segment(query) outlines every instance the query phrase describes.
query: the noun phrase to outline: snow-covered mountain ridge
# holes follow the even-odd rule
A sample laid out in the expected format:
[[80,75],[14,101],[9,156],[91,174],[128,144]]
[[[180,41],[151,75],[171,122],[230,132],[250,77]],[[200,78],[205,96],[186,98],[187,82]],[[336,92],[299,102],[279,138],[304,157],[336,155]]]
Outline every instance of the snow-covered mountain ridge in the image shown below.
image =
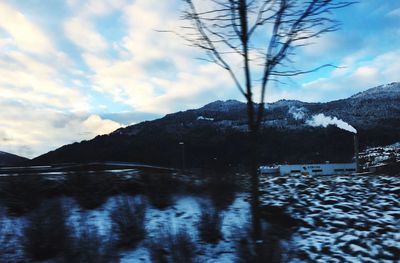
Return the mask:
[[350,97],[354,99],[358,98],[367,99],[374,99],[392,97],[400,97],[400,82],[394,82],[385,85],[381,85],[356,94]]
[[[233,100],[212,102],[200,108],[169,114],[157,120],[144,122],[119,129],[108,135],[99,136],[91,140],[64,146],[54,151],[37,158],[38,163],[69,161],[116,160],[141,162],[171,166],[178,165],[181,148],[179,142],[185,141],[186,160],[194,166],[207,166],[209,161],[216,157],[220,162],[237,163],[243,160],[243,154],[246,150],[247,112],[245,103]],[[400,141],[400,95],[399,85],[394,83],[374,88],[348,98],[325,103],[309,103],[293,100],[283,100],[273,103],[267,104],[263,122],[263,138],[265,146],[265,162],[289,161],[326,160],[347,161],[353,154],[352,140],[353,136],[350,132],[340,130],[334,127],[323,128],[312,124],[315,116],[322,116],[349,124],[357,130],[360,138],[361,147],[387,145]],[[379,96],[373,95],[382,90],[385,95]]]

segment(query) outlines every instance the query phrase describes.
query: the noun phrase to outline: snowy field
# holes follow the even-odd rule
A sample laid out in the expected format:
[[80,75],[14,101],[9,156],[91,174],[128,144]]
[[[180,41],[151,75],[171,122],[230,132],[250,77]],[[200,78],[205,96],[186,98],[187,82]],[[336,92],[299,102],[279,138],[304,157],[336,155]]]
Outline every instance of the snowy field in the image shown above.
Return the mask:
[[[238,194],[234,201],[228,208],[221,212],[222,221],[221,224],[222,239],[216,244],[208,244],[199,239],[197,227],[201,211],[201,206],[206,206],[210,204],[210,200],[196,196],[173,196],[173,205],[165,209],[160,210],[149,205],[146,210],[146,229],[147,235],[146,239],[139,243],[135,249],[130,249],[123,251],[119,251],[119,262],[153,262],[151,259],[151,253],[148,248],[148,242],[157,237],[162,229],[168,229],[174,233],[178,231],[186,231],[196,244],[196,262],[236,262],[236,247],[241,235],[245,235],[244,229],[247,225],[249,218],[249,205],[244,199],[244,195]],[[98,209],[90,210],[81,210],[76,202],[70,198],[63,198],[64,207],[67,211],[67,219],[68,225],[76,231],[80,231],[81,225],[87,226],[87,224],[96,229],[102,238],[107,239],[113,236],[110,215],[110,211],[112,211],[119,197],[110,197],[105,204]],[[0,240],[3,247],[0,249],[2,262],[19,262],[24,260],[23,251],[20,243],[23,238],[22,228],[26,220],[22,217],[8,217],[4,211],[0,218],[2,226],[7,229],[7,234],[3,236],[4,240]],[[128,197],[133,203],[139,199],[143,202],[147,198],[143,196]],[[54,262],[50,260],[45,262]]]
[[400,262],[400,176],[380,176],[373,175],[369,176],[331,176],[317,177],[291,176],[275,178],[264,176],[262,186],[264,190],[263,203],[286,207],[292,216],[303,221],[300,228],[295,232],[291,240],[292,252],[292,262]]
[[[400,249],[400,176],[337,176],[307,177],[303,176],[269,177],[262,176],[261,180],[262,200],[263,207],[280,207],[300,223],[290,231],[290,235],[282,237],[281,243],[284,262],[399,262]],[[221,220],[221,236],[217,242],[206,242],[200,238],[199,223],[204,209],[215,205],[211,196],[201,192],[195,193],[174,193],[168,197],[170,201],[162,208],[155,206],[151,198],[144,193],[123,195],[132,204],[145,203],[145,238],[131,248],[115,249],[117,256],[112,262],[153,262],[152,248],[156,242],[160,243],[160,233],[167,231],[172,233],[185,232],[193,243],[193,262],[239,262],[238,245],[248,234],[250,218],[249,197],[247,193],[237,192],[228,204],[218,209]],[[91,209],[83,208],[74,196],[60,196],[67,224],[73,233],[81,233],[87,225],[97,233],[101,241],[105,242],[114,238],[111,215],[122,195],[114,194],[105,198],[101,205]],[[9,214],[5,206],[0,211],[0,262],[28,262],[23,250],[24,232],[29,213],[17,216]],[[59,262],[59,259],[50,259],[45,262]]]

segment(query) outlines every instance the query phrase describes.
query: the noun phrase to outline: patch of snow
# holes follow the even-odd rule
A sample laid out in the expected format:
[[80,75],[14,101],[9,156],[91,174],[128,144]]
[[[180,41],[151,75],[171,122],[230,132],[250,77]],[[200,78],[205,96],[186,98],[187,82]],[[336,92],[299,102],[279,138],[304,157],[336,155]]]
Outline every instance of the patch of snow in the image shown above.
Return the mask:
[[139,248],[132,251],[124,252],[121,253],[120,261],[118,262],[123,263],[150,263],[152,262],[151,259],[149,252],[145,247],[139,247]]
[[[293,217],[300,219],[306,223],[295,232],[291,240],[292,248],[306,254],[307,260],[295,258],[288,262],[368,262],[384,262],[381,253],[389,247],[399,247],[400,241],[400,234],[398,234],[398,217],[400,209],[395,189],[400,186],[400,178],[396,176],[376,176],[331,176],[315,177],[293,176],[282,176],[278,179],[271,176],[262,177],[261,182],[265,190],[262,199],[265,204],[279,204],[287,209]],[[304,189],[297,187],[305,185],[310,186]],[[335,200],[334,205],[327,201],[328,200]],[[395,256],[387,254],[388,258]]]
[[358,245],[354,244],[350,244],[349,247],[351,250],[357,253],[357,252],[361,252],[367,254],[369,254],[369,251],[362,247]]
[[378,98],[390,96],[395,96],[400,94],[400,83],[398,82],[394,82],[392,83],[378,86],[356,94],[350,97],[353,98],[370,98],[368,97]]
[[340,237],[339,239],[343,241],[348,242],[353,240],[357,240],[358,238],[359,237],[349,234],[345,234],[345,235]]
[[214,121],[214,118],[211,118],[202,116],[198,116],[197,119],[198,120],[213,121]]

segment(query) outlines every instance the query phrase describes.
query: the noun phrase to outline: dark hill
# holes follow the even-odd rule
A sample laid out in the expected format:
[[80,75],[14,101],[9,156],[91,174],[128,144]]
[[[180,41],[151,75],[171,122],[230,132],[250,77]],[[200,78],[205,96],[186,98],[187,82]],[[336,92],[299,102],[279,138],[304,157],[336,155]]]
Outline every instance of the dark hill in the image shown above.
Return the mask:
[[[92,140],[65,146],[34,159],[34,163],[79,162],[110,160],[129,161],[179,167],[182,162],[182,146],[178,142],[184,142],[186,166],[197,167],[217,165],[238,165],[247,163],[249,154],[246,119],[246,105],[240,101],[230,100],[213,102],[198,109],[169,114],[162,118],[119,129],[108,135],[98,136]],[[351,161],[353,153],[353,135],[330,125],[326,128],[309,126],[307,122],[312,116],[321,113],[325,115],[340,118],[358,129],[361,147],[388,144],[400,141],[400,82],[386,85],[373,88],[346,99],[323,103],[306,103],[299,101],[283,100],[266,105],[266,114],[260,143],[262,150],[260,154],[262,161],[266,163],[279,162]]]
[[29,160],[27,158],[12,154],[0,151],[0,166],[7,166],[16,165],[28,162]]

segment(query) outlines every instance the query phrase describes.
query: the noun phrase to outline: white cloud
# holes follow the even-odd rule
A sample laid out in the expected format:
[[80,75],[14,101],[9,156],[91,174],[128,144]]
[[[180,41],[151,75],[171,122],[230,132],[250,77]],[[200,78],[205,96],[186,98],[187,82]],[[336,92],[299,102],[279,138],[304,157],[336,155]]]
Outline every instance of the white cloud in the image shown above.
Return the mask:
[[98,134],[109,132],[121,126],[117,123],[102,119],[95,115],[79,114],[73,112],[86,112],[91,108],[89,99],[76,86],[72,80],[80,71],[73,67],[77,66],[61,51],[55,46],[53,41],[44,29],[34,23],[15,8],[2,2],[0,6],[0,118],[0,144],[1,150],[25,156],[32,157],[76,140],[89,139]]
[[67,110],[87,110],[89,107],[87,99],[77,90],[71,87],[66,87],[62,81],[62,77],[58,71],[51,66],[31,58],[30,56],[18,51],[9,52],[7,56],[2,57],[0,64],[0,98],[4,99],[25,101],[30,103]]
[[295,99],[312,102],[327,101],[338,99],[346,98],[354,94],[379,85],[399,81],[400,61],[397,59],[400,55],[400,49],[379,55],[372,59],[367,61],[361,59],[354,59],[355,56],[349,56],[352,58],[346,58],[342,61],[348,65],[340,74],[336,69],[330,76],[317,79],[304,84],[297,89],[287,90],[283,90],[275,89],[274,99]]
[[10,6],[4,3],[0,3],[0,28],[2,28],[11,36],[8,38],[8,42],[12,41],[19,49],[27,52],[36,54],[45,55],[51,53],[54,49],[50,40],[42,30],[28,20],[22,13]]
[[127,0],[87,0],[81,1],[83,0],[67,0],[67,4],[77,13],[78,13],[83,16],[99,16],[106,15],[112,12],[117,9],[120,9],[125,6],[128,2]]
[[372,66],[363,66],[356,69],[352,76],[356,79],[357,79],[363,82],[370,83],[374,83],[377,78],[378,80],[379,74],[379,70],[371,65]]
[[[196,107],[209,102],[212,95],[217,99],[227,97],[227,93],[236,94],[236,90],[231,90],[232,84],[227,73],[215,65],[206,64],[193,60],[196,51],[186,46],[184,41],[173,34],[158,33],[155,29],[177,29],[179,24],[176,7],[166,2],[136,0],[124,8],[125,1],[88,1],[82,6],[79,1],[69,0],[73,15],[63,22],[66,35],[83,50],[81,55],[93,74],[83,71],[55,47],[53,43],[43,30],[24,17],[21,28],[35,32],[38,40],[25,39],[12,26],[12,22],[7,21],[6,35],[0,35],[0,49],[8,49],[0,58],[0,104],[2,111],[0,115],[2,150],[30,157],[38,155],[67,143],[91,138],[99,134],[107,133],[120,127],[119,123],[102,118],[95,114],[78,114],[73,112],[90,112],[90,99],[78,89],[91,84],[92,89],[110,96],[115,102],[129,105],[136,111],[156,113],[168,113],[173,111]],[[109,43],[97,30],[95,22],[111,12],[122,12],[127,31],[126,35],[117,43]],[[7,13],[19,13],[12,7],[7,5]],[[119,56],[107,56],[111,49],[115,50]],[[27,48],[26,44],[33,45],[33,40],[36,46]]]
[[109,133],[123,126],[118,123],[110,120],[104,119],[96,115],[87,115],[67,114],[44,108],[16,103],[4,102],[0,102],[0,106],[2,110],[0,117],[0,150],[32,158],[51,150],[53,150],[65,144],[83,140],[91,139],[97,135]]
[[305,46],[301,48],[305,55],[313,58],[317,58],[326,55],[340,47],[341,41],[340,37],[334,34],[324,34],[318,38],[308,39]]
[[70,7],[74,15],[66,21],[64,23],[64,30],[67,37],[75,44],[81,48],[83,48],[85,52],[102,52],[109,48],[110,43],[96,30],[94,20],[95,18],[105,16],[120,10],[127,5],[128,0],[90,0],[84,1],[68,0],[67,3]]
[[78,130],[83,130],[88,132],[91,136],[107,134],[121,127],[121,124],[111,120],[103,119],[100,116],[92,114],[83,121],[78,121]]
[[67,37],[71,39],[71,41],[80,47],[87,51],[94,52],[99,52],[103,51],[107,49],[108,45],[107,41],[99,34],[94,30],[94,26],[84,18],[78,17],[74,17],[65,22],[64,26]]
[[185,45],[185,41],[171,33],[161,33],[156,30],[171,29],[178,31],[183,22],[178,19],[179,15],[177,8],[179,1],[163,2],[152,0],[137,0],[123,9],[123,16],[127,33],[120,42],[113,45],[120,57],[111,59],[104,54],[88,52],[81,54],[86,63],[94,73],[89,77],[95,90],[106,94],[110,94],[113,100],[130,106],[136,111],[141,111],[157,113],[164,113],[199,106],[210,101],[210,97],[221,98],[227,97],[227,93],[239,95],[236,90],[232,91],[233,83],[228,74],[214,64],[207,64],[194,60],[199,51]]
[[400,8],[396,8],[398,9],[391,10],[391,11],[387,13],[387,16],[394,17],[400,17]]
[[50,39],[45,32],[12,6],[0,2],[0,26],[7,33],[0,37],[0,45],[5,51],[0,54],[0,99],[16,100],[39,104],[66,110],[83,110],[88,109],[88,101],[80,92],[72,87],[66,86],[64,82],[65,76],[68,73],[72,63],[64,53],[57,50]]

